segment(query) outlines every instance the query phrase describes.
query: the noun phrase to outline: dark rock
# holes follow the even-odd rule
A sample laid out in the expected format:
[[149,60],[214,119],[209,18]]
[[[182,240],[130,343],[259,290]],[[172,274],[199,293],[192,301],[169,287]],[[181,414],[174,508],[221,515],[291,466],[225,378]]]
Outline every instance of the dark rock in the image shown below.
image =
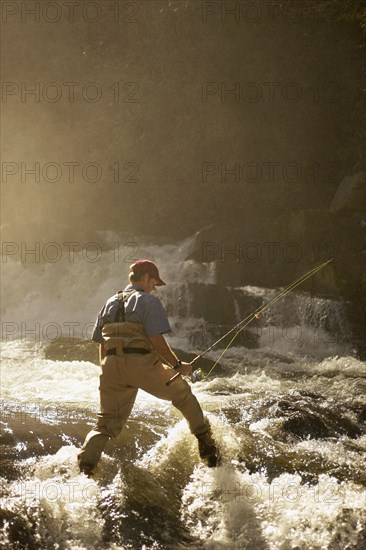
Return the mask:
[[45,358],[57,361],[71,361],[75,360],[80,361],[88,361],[93,363],[99,365],[99,346],[94,342],[90,340],[86,340],[66,338],[61,338],[48,343],[45,349]]
[[235,305],[233,297],[228,289],[222,286],[213,284],[193,283],[188,283],[184,285],[176,285],[173,300],[168,296],[166,302],[165,309],[168,315],[178,315],[183,318],[188,317],[203,318],[207,323],[228,324],[236,324]]
[[[198,360],[194,366],[194,369],[199,368],[206,374],[209,372],[214,364],[214,361],[205,357],[203,357]],[[196,356],[195,354],[189,353],[183,350],[175,349],[178,356],[181,360],[185,362],[189,362],[193,360]],[[217,377],[223,376],[227,376],[227,375],[220,365],[221,364],[217,364],[213,372],[212,376]]]
[[22,517],[19,513],[4,509],[0,509],[0,525],[4,526],[5,523],[8,536],[9,544],[14,544],[14,548],[22,548],[30,550],[35,550],[40,548],[38,539],[39,539],[35,531],[35,525],[27,517]]
[[330,212],[334,214],[341,212],[348,212],[353,210],[360,211],[364,215],[365,211],[366,189],[366,175],[364,171],[360,171],[350,176],[346,176],[339,185],[330,206]]
[[332,434],[322,419],[318,416],[307,411],[305,411],[292,413],[284,422],[283,426],[284,430],[292,433],[298,436],[302,439],[306,439],[310,436],[312,438],[321,438],[328,437]]

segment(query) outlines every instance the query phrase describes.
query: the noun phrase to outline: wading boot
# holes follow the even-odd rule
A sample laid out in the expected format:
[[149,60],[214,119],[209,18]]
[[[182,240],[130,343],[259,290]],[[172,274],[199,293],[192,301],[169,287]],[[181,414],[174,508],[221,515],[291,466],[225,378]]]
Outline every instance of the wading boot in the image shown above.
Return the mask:
[[78,457],[78,462],[80,473],[84,473],[89,478],[93,476],[95,466],[81,461],[80,461]]
[[199,451],[200,457],[206,462],[209,467],[215,467],[220,465],[221,459],[217,445],[213,437],[211,430],[209,429],[208,431],[202,434],[196,436],[198,441]]

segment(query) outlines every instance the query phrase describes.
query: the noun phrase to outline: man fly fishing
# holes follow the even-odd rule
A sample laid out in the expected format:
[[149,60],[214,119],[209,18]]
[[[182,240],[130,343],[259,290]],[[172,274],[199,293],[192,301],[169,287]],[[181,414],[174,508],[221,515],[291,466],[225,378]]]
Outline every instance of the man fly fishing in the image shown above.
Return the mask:
[[[168,400],[180,411],[187,421],[191,432],[197,437],[200,457],[211,467],[218,465],[219,453],[211,431],[210,425],[188,383],[179,375],[188,375],[192,373],[191,364],[180,361],[163,336],[171,330],[166,314],[160,301],[151,293],[156,287],[167,284],[160,278],[157,266],[149,260],[139,260],[130,266],[130,284],[109,299],[100,312],[95,324],[92,339],[100,345],[100,360],[102,371],[100,378],[100,411],[97,422],[87,435],[82,448],[77,457],[80,471],[91,477],[109,439],[118,436],[125,424],[132,410],[139,388],[161,399]],[[173,374],[177,374],[174,382],[170,383]]]

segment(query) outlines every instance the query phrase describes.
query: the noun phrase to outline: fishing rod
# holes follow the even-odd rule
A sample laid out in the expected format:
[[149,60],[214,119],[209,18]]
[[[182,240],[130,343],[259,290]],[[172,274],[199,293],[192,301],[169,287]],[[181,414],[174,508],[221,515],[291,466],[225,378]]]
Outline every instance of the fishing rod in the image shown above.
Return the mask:
[[[276,294],[273,298],[268,301],[254,312],[247,316],[204,351],[196,356],[189,364],[192,366],[197,361],[233,332],[237,331],[210,370],[203,378],[207,378],[226,352],[240,332],[255,319],[259,319],[263,313],[275,304],[279,300],[306,280],[322,269],[335,259],[332,258],[307,272]],[[170,385],[181,373],[176,373],[165,385]]]

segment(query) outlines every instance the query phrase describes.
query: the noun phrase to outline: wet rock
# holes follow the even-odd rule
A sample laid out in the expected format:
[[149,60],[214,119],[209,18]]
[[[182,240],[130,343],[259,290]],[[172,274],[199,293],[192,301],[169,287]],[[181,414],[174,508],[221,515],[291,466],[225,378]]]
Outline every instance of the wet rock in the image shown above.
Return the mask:
[[324,401],[318,394],[313,395],[303,392],[300,399],[299,393],[289,393],[276,400],[272,398],[260,400],[252,403],[249,411],[250,413],[251,422],[259,420],[264,416],[274,419],[282,419],[281,428],[273,431],[272,435],[281,441],[288,441],[288,436],[294,435],[302,439],[317,439],[333,437],[337,437],[345,435],[352,439],[359,437],[363,433],[357,422],[354,421],[346,414],[350,412],[347,407],[338,408],[337,405],[328,402],[325,408]]
[[366,404],[360,402],[355,404],[352,403],[348,406],[350,406],[351,410],[353,410],[357,416],[358,421],[363,430],[364,434],[366,431]]
[[301,390],[297,393],[304,397],[306,397],[317,400],[320,399],[324,399],[326,398],[322,395],[318,394],[308,391]]
[[242,289],[232,288],[230,291],[233,298],[237,305],[238,309],[238,318],[242,319],[256,311],[263,303],[263,298],[249,293]]
[[71,361],[75,360],[80,361],[88,361],[93,363],[99,365],[99,352],[98,345],[94,342],[90,340],[84,340],[73,338],[61,338],[48,343],[45,349],[45,358],[57,361]]
[[[204,357],[201,357],[197,362],[193,368],[199,368],[206,374],[209,372],[214,364],[214,361],[211,360]],[[181,360],[185,362],[189,362],[193,360],[196,356],[195,354],[189,353],[183,350],[175,348],[177,355]],[[218,377],[227,375],[224,369],[218,363],[213,372],[213,376]]]
[[361,431],[357,424],[351,420],[345,415],[345,411],[341,411],[337,412],[331,409],[325,410],[320,404],[299,402],[292,403],[285,401],[279,401],[275,416],[280,416],[282,412],[286,414],[289,413],[283,424],[284,431],[289,432],[298,436],[303,439],[311,438],[315,439],[345,435],[351,438],[355,438],[361,435]]
[[[256,211],[251,207],[245,214],[245,224],[213,224],[197,232],[193,243],[186,259],[192,259],[198,263],[213,263],[215,267],[216,284],[230,287],[235,287],[249,285],[263,286],[269,288],[288,283],[288,263],[282,254],[280,244],[288,240],[286,233],[287,229],[283,214],[277,218],[267,212]],[[258,226],[258,219],[262,220]]]
[[236,316],[235,301],[229,289],[221,285],[198,283],[195,282],[182,285],[176,285],[167,290],[167,294],[164,300],[165,309],[168,316],[178,316],[182,318],[193,317],[198,319],[203,318],[207,323],[222,324],[231,324],[232,326],[237,323]]
[[302,412],[292,413],[290,417],[285,420],[283,424],[283,429],[296,435],[303,439],[307,439],[309,436],[313,438],[322,438],[331,436],[331,431],[327,427],[325,423],[316,415],[306,411]]
[[235,311],[235,307],[233,297],[227,288],[217,285],[208,285],[197,283],[191,283],[189,286],[190,293],[193,306],[190,312],[196,317],[203,317],[208,323],[235,324],[236,320]]
[[344,211],[357,210],[364,212],[366,187],[366,175],[364,171],[360,171],[352,175],[347,176],[341,181],[333,198],[330,208],[330,212],[334,214]]
[[6,524],[7,540],[8,544],[15,545],[14,548],[23,548],[29,550],[36,550],[40,547],[38,542],[39,538],[35,531],[35,526],[31,524],[27,518],[20,515],[19,511],[15,512],[4,509],[0,509],[0,524],[3,530]]

